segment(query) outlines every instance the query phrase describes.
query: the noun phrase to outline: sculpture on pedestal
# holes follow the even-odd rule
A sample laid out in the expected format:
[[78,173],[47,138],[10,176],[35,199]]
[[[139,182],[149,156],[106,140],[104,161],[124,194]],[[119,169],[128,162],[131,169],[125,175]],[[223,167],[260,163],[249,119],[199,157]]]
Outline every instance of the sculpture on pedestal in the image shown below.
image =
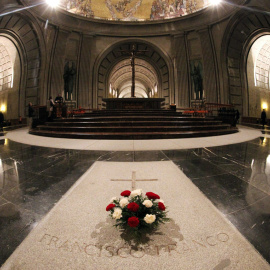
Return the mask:
[[76,73],[75,63],[72,61],[67,61],[64,67],[64,73],[63,77],[64,81],[64,85],[65,99],[68,100],[72,100],[72,96],[74,84],[75,83]]
[[193,88],[196,96],[196,100],[202,100],[203,98],[203,80],[202,65],[201,60],[193,60],[195,61],[191,61],[190,65],[191,67],[191,71],[190,73],[192,78],[193,84]]

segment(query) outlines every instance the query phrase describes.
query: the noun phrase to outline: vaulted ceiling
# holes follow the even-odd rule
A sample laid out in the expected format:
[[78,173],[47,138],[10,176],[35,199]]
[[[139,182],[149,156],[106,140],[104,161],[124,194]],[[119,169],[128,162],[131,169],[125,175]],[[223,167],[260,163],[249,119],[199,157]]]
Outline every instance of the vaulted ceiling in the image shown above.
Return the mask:
[[[140,59],[135,59],[135,96],[145,97],[149,97],[154,95],[154,89],[158,82],[157,75],[153,67],[149,63],[144,60]],[[117,91],[118,97],[131,97],[131,87],[132,69],[130,59],[125,59],[117,64],[113,69],[111,73],[109,81],[111,86],[111,89]]]

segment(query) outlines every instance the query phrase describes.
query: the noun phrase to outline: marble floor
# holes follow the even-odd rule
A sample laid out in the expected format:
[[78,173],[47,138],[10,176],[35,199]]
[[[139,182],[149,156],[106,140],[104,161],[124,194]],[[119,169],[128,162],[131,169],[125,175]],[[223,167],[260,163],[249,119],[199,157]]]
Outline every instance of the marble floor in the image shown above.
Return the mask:
[[[206,196],[227,219],[232,223],[270,264],[270,176],[270,138],[259,130],[248,129],[251,131],[242,129],[238,138],[233,135],[219,136],[212,140],[208,138],[198,139],[195,145],[191,138],[185,142],[168,140],[168,147],[162,147],[158,150],[158,142],[132,142],[133,147],[128,148],[124,146],[117,149],[117,141],[109,147],[107,142],[88,142],[88,145],[96,145],[94,149],[82,150],[81,142],[74,141],[60,144],[56,147],[50,139],[40,137],[35,141],[31,140],[26,136],[21,136],[21,140],[11,132],[4,138],[0,138],[0,265],[2,265],[29,233],[61,198],[77,180],[95,161],[124,162],[173,161],[184,173]],[[152,149],[148,145],[156,145]],[[136,148],[135,144],[142,146]],[[26,131],[22,129],[18,133]],[[167,143],[162,141],[162,145]]]

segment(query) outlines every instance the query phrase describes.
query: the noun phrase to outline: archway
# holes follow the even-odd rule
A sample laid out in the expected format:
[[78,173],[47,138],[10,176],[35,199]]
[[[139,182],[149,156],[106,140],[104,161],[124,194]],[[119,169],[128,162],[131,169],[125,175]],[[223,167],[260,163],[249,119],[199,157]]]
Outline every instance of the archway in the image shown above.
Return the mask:
[[[41,42],[40,43],[42,34],[39,27],[38,29],[32,21],[36,19],[30,15],[28,17],[18,13],[4,16],[0,22],[0,36],[4,38],[4,37],[11,41],[16,48],[20,61],[20,79],[16,89],[19,91],[19,104],[18,113],[14,119],[18,119],[19,114],[24,117],[28,115],[27,106],[30,101],[35,105],[40,103],[40,98],[45,91],[41,87],[44,82],[44,72],[40,72],[45,65],[41,60],[42,50],[44,54],[44,47]],[[14,98],[8,104],[8,106],[14,104]],[[11,115],[10,119],[14,118]],[[15,73],[19,75],[19,72]],[[15,90],[14,84],[13,86]]]
[[[268,16],[263,12],[250,12],[247,10],[238,11],[231,20],[226,30],[228,34],[222,43],[222,57],[221,62],[226,63],[226,67],[224,66],[224,84],[224,89],[223,98],[224,102],[232,104],[240,111],[243,116],[252,116],[253,112],[250,109],[249,102],[250,98],[249,96],[247,67],[248,55],[253,42],[261,36],[265,35],[270,32],[270,22]],[[256,104],[259,109],[261,104]]]
[[[109,97],[116,97],[120,98],[131,97],[131,85],[132,69],[131,64],[129,59],[126,59],[119,62],[115,65],[110,73],[108,81],[110,86]],[[140,59],[136,59],[135,64],[135,96],[140,97],[149,98],[157,96],[157,93],[153,90],[158,83],[158,76],[154,68],[149,63],[144,60]]]
[[20,90],[21,68],[21,63],[19,53],[14,43],[8,38],[0,35],[0,109],[4,114],[6,119],[17,119],[20,113],[20,93],[19,88]]
[[269,97],[270,89],[270,34],[259,37],[253,44],[250,49],[247,61],[247,79],[248,83],[249,103],[249,116],[254,117],[260,117],[260,115],[262,108],[269,109],[270,101],[270,95]]
[[129,89],[131,82],[131,75],[130,56],[126,52],[132,51],[131,50],[134,45],[137,51],[143,51],[143,53],[137,55],[135,61],[135,93],[137,92],[137,97],[160,97],[165,98],[165,104],[170,104],[170,79],[169,68],[164,54],[153,45],[142,41],[127,41],[116,44],[109,49],[100,57],[100,61],[97,70],[97,85],[96,98],[95,98],[97,107],[102,107],[102,98],[115,97],[128,97]]

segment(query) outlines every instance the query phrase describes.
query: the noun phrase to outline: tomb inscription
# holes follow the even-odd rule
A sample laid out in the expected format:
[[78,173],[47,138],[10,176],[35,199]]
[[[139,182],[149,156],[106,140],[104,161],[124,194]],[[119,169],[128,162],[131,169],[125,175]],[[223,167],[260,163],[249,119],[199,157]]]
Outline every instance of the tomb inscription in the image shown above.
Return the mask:
[[82,241],[78,241],[73,239],[63,239],[57,236],[47,233],[43,234],[39,241],[47,250],[60,250],[72,253],[82,254],[92,258],[103,257],[112,257],[117,256],[123,258],[133,257],[138,259],[147,255],[152,256],[172,255],[176,254],[185,255],[183,254],[194,252],[200,249],[205,249],[214,248],[219,245],[223,245],[229,242],[230,238],[229,234],[225,232],[219,232],[211,235],[199,237],[196,239],[186,239],[177,243],[172,241],[172,243],[161,244],[157,243],[138,245],[140,246],[133,245],[129,245],[126,243],[110,243],[104,244],[94,243],[90,243]]

